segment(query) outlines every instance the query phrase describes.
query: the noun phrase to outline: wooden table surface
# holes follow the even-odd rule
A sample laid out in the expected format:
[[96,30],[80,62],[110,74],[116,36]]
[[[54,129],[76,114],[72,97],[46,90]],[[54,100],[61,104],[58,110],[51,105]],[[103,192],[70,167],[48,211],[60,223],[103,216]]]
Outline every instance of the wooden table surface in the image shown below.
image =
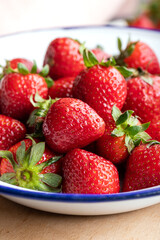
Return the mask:
[[132,212],[114,215],[89,217],[70,216],[47,213],[32,209],[19,205],[4,198],[0,196],[0,240],[55,240],[103,240],[160,240],[160,204],[155,205],[144,209]]

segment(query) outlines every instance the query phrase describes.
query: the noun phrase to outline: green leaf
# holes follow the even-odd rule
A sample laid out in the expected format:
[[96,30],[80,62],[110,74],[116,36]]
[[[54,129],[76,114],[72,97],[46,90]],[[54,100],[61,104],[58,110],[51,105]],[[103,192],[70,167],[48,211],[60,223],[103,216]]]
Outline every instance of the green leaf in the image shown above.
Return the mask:
[[41,75],[42,77],[46,77],[49,73],[49,65],[47,63],[42,69],[40,73],[38,74]]
[[85,48],[85,42],[84,41],[81,45],[80,43],[79,51],[82,56],[83,54],[83,52]]
[[134,136],[134,140],[135,140],[139,138],[142,140],[147,141],[151,139],[151,137],[148,133],[144,132],[140,132],[138,133]]
[[25,155],[25,150],[26,148],[25,143],[23,140],[21,143],[21,146],[17,149],[16,153],[16,157],[17,161],[19,164],[23,164],[23,162]]
[[0,181],[1,181],[14,185],[18,185],[17,181],[15,175],[16,177],[15,173],[5,173],[0,177]]
[[37,74],[37,65],[35,59],[33,62],[32,70],[31,68],[31,73],[35,74],[36,72]]
[[121,53],[122,50],[122,42],[120,38],[118,36],[117,42],[118,40],[118,48]]
[[62,158],[62,154],[61,156],[55,156],[48,160],[37,165],[36,166],[36,167],[39,171],[40,172],[45,168],[56,162],[61,158]]
[[142,74],[141,79],[142,79],[147,83],[152,86],[153,86],[153,79],[149,76],[143,76]]
[[35,97],[35,101],[39,103],[42,103],[46,101],[47,100],[43,98],[38,94],[40,93],[36,92]]
[[126,122],[126,120],[130,118],[134,111],[130,110],[127,111],[120,115],[116,122],[116,126],[117,126],[125,122]]
[[4,150],[1,150],[0,153],[0,157],[4,158],[8,160],[9,160],[9,161],[13,167],[14,169],[16,165],[16,161],[15,163],[14,158],[12,152]]
[[112,66],[116,66],[116,61],[114,57],[110,57],[109,60],[105,61],[101,60],[103,61],[99,64],[106,67]]
[[18,63],[18,69],[19,73],[24,74],[22,75],[26,75],[29,74],[29,70],[28,69],[24,64],[20,63]]
[[52,173],[45,173],[47,174],[43,174],[43,178],[41,178],[42,181],[51,187],[56,188],[57,188],[61,185],[62,181],[62,177],[60,175]]
[[45,142],[40,142],[32,146],[31,151],[30,157],[29,160],[29,166],[33,166],[37,164],[39,162],[43,155],[45,148]]
[[52,78],[48,77],[47,77],[45,78],[44,78],[47,84],[47,87],[50,88],[53,86],[54,82]]
[[134,72],[130,70],[126,67],[122,66],[116,66],[115,68],[125,77],[123,78],[127,78],[130,77],[133,73]]
[[150,124],[150,122],[140,125],[135,126],[131,126],[128,128],[127,129],[127,133],[131,136],[135,136],[137,133],[145,131],[149,126]]
[[116,122],[122,113],[119,109],[120,108],[118,108],[114,105],[112,109],[112,116],[115,122]]
[[125,134],[124,131],[120,130],[117,128],[116,128],[112,131],[111,136],[113,136],[120,137],[124,135]]
[[36,110],[33,110],[29,117],[27,121],[27,125],[30,127],[34,126],[34,125],[36,121],[36,117],[37,119],[36,113],[38,109],[34,109]]
[[127,148],[129,153],[131,153],[135,146],[133,141],[130,136],[126,135],[125,138],[125,145]]
[[88,49],[84,49],[83,54],[83,58],[85,66],[89,68],[95,65],[99,64],[99,63],[96,57],[93,53],[94,52],[89,51]]

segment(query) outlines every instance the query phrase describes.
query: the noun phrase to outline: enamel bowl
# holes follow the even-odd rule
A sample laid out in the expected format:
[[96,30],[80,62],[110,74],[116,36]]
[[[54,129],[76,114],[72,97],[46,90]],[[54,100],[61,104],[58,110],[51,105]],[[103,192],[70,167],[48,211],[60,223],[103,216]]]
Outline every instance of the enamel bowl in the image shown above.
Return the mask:
[[[93,48],[98,44],[104,47],[106,52],[112,54],[118,53],[117,46],[117,37],[121,38],[125,46],[129,38],[134,41],[141,40],[147,43],[156,53],[160,60],[160,51],[159,47],[160,39],[160,31],[136,29],[134,28],[121,27],[105,26],[97,26],[99,27],[57,28],[24,32],[2,36],[0,38],[0,64],[3,65],[5,60],[17,57],[21,57],[36,61],[40,68],[42,65],[45,52],[50,41],[57,37],[69,37],[80,40],[82,42],[86,41],[86,47]],[[160,186],[158,186],[141,190],[123,193],[113,194],[105,194],[101,195],[95,194],[70,194],[50,193],[30,190],[14,186],[0,181],[0,193],[2,196],[15,202],[29,207],[45,211],[56,213],[76,215],[98,215],[113,214],[131,211],[147,207],[155,204],[160,203]]]

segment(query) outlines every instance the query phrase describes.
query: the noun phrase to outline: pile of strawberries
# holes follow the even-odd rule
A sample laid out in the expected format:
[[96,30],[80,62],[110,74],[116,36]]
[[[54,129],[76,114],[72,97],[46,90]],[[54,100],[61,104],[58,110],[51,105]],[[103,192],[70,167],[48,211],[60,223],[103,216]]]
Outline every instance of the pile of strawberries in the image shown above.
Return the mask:
[[149,2],[151,3],[146,4],[146,5],[141,13],[137,15],[134,19],[128,20],[127,21],[129,25],[129,26],[141,28],[152,29],[156,29],[160,30],[160,1],[158,0],[153,0]]
[[[49,44],[44,60],[44,66],[40,71],[35,63],[25,59],[17,58],[6,62],[6,66],[2,68],[0,87],[0,155],[1,159],[0,172],[0,180],[18,186],[43,191],[71,193],[108,194],[135,190],[160,185],[160,66],[156,55],[148,45],[140,41],[127,43],[126,49],[122,49],[122,41],[118,39],[119,55],[111,56],[99,48],[89,50],[82,44],[76,40],[64,37],[55,39]],[[122,180],[122,185],[120,191],[120,176]]]

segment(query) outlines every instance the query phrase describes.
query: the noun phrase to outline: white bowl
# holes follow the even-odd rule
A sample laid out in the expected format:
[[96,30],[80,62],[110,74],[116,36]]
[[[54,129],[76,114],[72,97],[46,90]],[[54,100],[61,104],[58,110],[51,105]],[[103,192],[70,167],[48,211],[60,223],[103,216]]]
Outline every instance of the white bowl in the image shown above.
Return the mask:
[[[146,30],[124,27],[99,26],[99,27],[58,28],[24,32],[2,36],[0,38],[0,63],[3,64],[5,59],[11,59],[17,57],[23,57],[32,60],[36,60],[40,68],[42,66],[44,55],[47,47],[51,40],[57,37],[62,37],[66,36],[78,39],[82,42],[86,41],[86,47],[93,48],[98,44],[102,45],[107,53],[114,54],[118,52],[117,47],[117,37],[121,38],[125,46],[129,37],[133,40],[140,40],[146,42],[156,53],[160,60],[160,52],[159,48],[160,38],[160,31]],[[0,194],[6,198],[23,205],[45,211],[64,214],[81,215],[100,215],[120,213],[139,209],[150,206],[157,203],[160,203],[160,186],[150,188],[131,192],[112,194],[105,194],[101,195],[95,194],[74,194],[50,193],[30,190],[17,187],[11,185],[0,181]]]

